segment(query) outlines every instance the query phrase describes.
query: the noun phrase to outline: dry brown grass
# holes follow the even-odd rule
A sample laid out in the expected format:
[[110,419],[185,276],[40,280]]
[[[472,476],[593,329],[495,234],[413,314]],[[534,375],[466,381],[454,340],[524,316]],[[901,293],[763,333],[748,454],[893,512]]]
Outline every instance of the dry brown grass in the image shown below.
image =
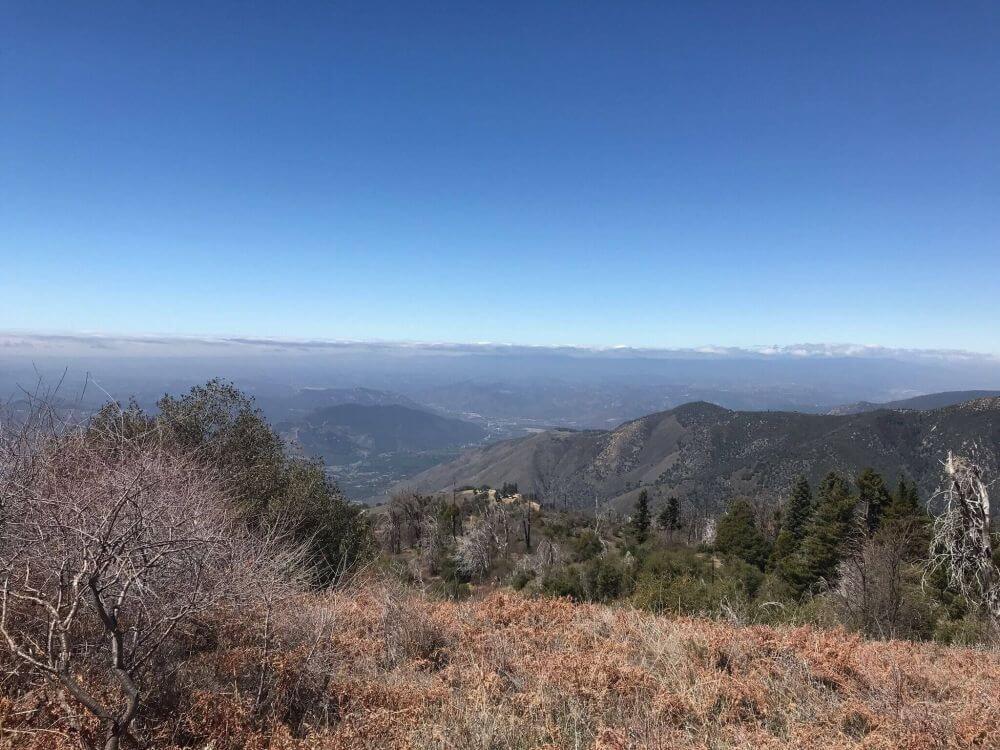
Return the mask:
[[[714,621],[657,617],[637,611],[494,593],[481,600],[463,603],[442,602],[384,586],[303,598],[275,626],[266,646],[258,635],[259,619],[221,627],[216,644],[190,656],[180,667],[169,690],[159,697],[159,714],[142,727],[157,748],[186,745],[220,750],[290,748],[603,748],[935,748],[1000,748],[1000,656],[995,652],[900,642],[870,642],[845,632],[810,628],[736,627]],[[38,727],[64,731],[38,690],[17,694],[0,705],[2,726],[22,733],[4,733],[6,747],[74,747],[58,734],[22,734]]]

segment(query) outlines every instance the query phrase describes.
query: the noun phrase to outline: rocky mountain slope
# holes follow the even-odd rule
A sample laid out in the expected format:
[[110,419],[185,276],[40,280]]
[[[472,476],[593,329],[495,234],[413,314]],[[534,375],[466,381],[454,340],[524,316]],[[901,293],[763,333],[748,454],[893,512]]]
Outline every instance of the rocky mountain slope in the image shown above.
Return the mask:
[[537,492],[545,501],[560,506],[590,509],[608,504],[628,508],[642,486],[650,490],[655,503],[672,493],[705,512],[717,512],[734,496],[744,495],[775,503],[784,497],[796,476],[804,473],[814,482],[831,469],[853,474],[869,465],[890,478],[902,473],[916,480],[925,499],[937,489],[941,462],[949,450],[978,452],[979,459],[995,473],[1000,442],[1000,398],[987,398],[929,411],[880,410],[851,415],[812,415],[793,412],[739,412],[700,401],[628,422],[611,431],[582,431],[552,430],[467,451],[455,460],[430,469],[406,481],[407,488],[434,492],[458,485],[499,485],[506,481],[517,482],[523,492]]

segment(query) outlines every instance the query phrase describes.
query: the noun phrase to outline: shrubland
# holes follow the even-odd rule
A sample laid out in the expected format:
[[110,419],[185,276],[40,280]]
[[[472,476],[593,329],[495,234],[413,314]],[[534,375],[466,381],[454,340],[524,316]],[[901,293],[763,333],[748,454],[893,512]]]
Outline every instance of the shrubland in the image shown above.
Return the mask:
[[993,747],[1000,744],[1000,659],[985,599],[956,577],[957,553],[935,556],[932,522],[912,484],[902,479],[891,489],[871,470],[850,480],[833,474],[814,490],[798,481],[779,515],[737,497],[710,536],[690,533],[691,518],[676,497],[655,508],[644,492],[631,518],[554,512],[510,483],[431,496],[405,492],[369,513],[345,501],[319,464],[293,459],[246,395],[215,380],[179,398],[165,397],[154,414],[112,404],[83,424],[66,424],[44,406],[2,425],[0,444],[0,565],[3,582],[0,622],[0,746],[14,748],[138,747],[287,748]]

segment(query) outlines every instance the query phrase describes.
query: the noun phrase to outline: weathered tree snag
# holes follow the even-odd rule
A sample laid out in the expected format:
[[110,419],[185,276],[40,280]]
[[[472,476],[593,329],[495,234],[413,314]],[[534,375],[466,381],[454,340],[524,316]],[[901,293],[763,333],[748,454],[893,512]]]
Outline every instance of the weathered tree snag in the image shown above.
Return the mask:
[[944,511],[935,521],[931,552],[931,568],[945,567],[949,576],[949,584],[971,602],[985,610],[996,623],[1000,624],[1000,571],[993,562],[990,534],[990,516],[989,495],[979,466],[970,459],[949,454],[944,466],[947,483],[943,493],[945,500]]

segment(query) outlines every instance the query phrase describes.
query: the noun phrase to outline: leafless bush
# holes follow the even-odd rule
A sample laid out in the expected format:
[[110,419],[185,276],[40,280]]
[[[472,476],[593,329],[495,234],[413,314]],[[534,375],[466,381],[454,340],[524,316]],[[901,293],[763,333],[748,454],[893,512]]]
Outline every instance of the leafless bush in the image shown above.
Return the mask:
[[385,547],[393,554],[399,554],[404,547],[414,547],[419,545],[424,537],[427,526],[427,519],[431,515],[434,504],[434,497],[412,492],[401,492],[392,496],[388,504],[386,519],[380,531],[380,536]]
[[54,685],[62,698],[68,720],[86,746],[92,744],[78,710],[80,706],[100,724],[104,748],[114,750],[124,739],[138,744],[135,734],[140,708],[150,685],[162,680],[163,655],[184,631],[216,610],[265,601],[269,606],[294,587],[290,574],[301,553],[281,546],[277,533],[254,538],[233,515],[209,468],[188,456],[173,451],[153,434],[139,436],[111,428],[96,436],[85,429],[56,429],[37,420],[0,427],[0,495],[3,499],[3,525],[0,543],[0,634],[12,656],[11,668]]
[[874,537],[862,537],[857,540],[839,567],[837,587],[831,594],[844,622],[866,634],[881,637],[894,637],[908,634],[911,618],[904,595],[906,551],[909,538],[903,534],[881,534]]
[[539,577],[565,562],[565,557],[561,548],[546,538],[542,538],[538,543],[533,553],[523,556],[518,561],[514,571],[521,573],[526,573],[535,577]]
[[510,544],[510,520],[507,507],[500,502],[490,501],[484,508],[467,533],[458,540],[457,549],[458,568],[464,573],[472,577],[480,577],[487,574],[497,556],[508,552]]

